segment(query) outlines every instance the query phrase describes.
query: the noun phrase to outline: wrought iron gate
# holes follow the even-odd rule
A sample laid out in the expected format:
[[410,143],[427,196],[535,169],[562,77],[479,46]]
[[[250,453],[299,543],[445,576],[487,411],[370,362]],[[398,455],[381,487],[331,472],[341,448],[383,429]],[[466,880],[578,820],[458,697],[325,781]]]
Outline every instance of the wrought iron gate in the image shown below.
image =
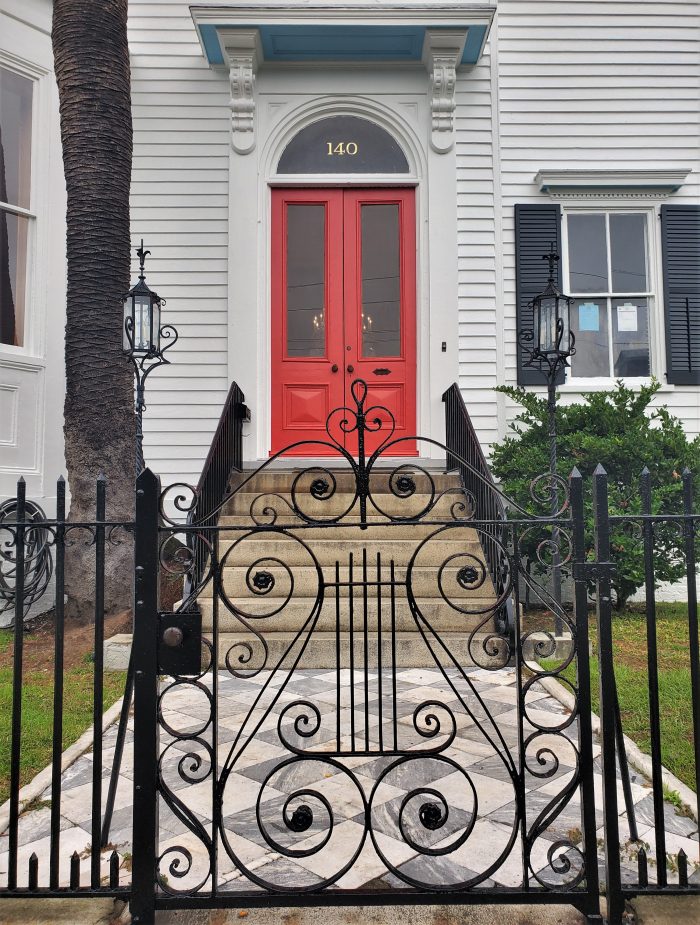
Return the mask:
[[[522,569],[522,543],[536,535],[538,554],[545,564],[558,543],[560,563],[583,563],[581,478],[553,484],[549,475],[533,487],[533,500],[550,512],[552,491],[562,500],[556,514],[539,517],[510,505],[510,519],[499,516],[504,500],[490,478],[458,453],[455,439],[442,448],[452,467],[470,473],[471,486],[439,484],[436,474],[414,463],[385,467],[386,452],[401,453],[387,409],[366,406],[367,386],[358,380],[352,386],[354,405],[331,414],[323,444],[335,451],[337,460],[296,473],[285,495],[270,490],[250,494],[270,465],[240,476],[214,511],[187,520],[197,495],[181,484],[162,490],[154,474],[143,472],[137,486],[135,678],[136,701],[135,830],[132,908],[135,922],[152,922],[156,907],[434,903],[439,895],[449,902],[569,902],[595,920],[599,912],[585,577],[579,573],[576,615],[562,608]],[[173,613],[159,613],[155,578],[162,565],[187,579],[185,598]],[[551,624],[526,628],[516,619],[521,581],[529,582],[551,616]],[[576,696],[571,713],[536,710],[543,678],[559,678]],[[379,548],[372,538],[380,528],[411,539],[409,561],[397,563],[398,542]],[[343,552],[341,530],[351,525],[363,539],[361,552]],[[294,614],[279,645],[265,628],[287,611]],[[364,452],[364,434],[384,428],[387,438],[368,459]],[[404,668],[400,649],[421,646],[421,669]],[[360,456],[350,457],[338,436],[357,431]],[[490,675],[502,679],[500,706],[485,693]],[[338,538],[336,555],[319,554],[317,543]],[[211,622],[209,638],[200,634],[202,610]],[[185,727],[172,725],[180,710],[192,720]],[[555,617],[566,627],[562,638],[552,636]],[[426,582],[433,585],[432,610],[426,606]],[[442,630],[443,613],[452,614],[450,633]],[[325,645],[324,668],[313,662]],[[578,683],[570,680],[570,665],[578,666]],[[182,544],[172,557],[174,537]]]

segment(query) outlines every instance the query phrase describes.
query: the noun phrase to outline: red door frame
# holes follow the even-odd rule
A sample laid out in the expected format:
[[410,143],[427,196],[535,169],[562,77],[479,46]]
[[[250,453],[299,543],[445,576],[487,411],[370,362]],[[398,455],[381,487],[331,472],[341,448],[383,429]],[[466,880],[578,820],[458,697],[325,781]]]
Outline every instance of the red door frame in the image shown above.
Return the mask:
[[[325,440],[325,414],[350,401],[349,386],[353,378],[364,378],[368,384],[367,405],[386,404],[397,418],[394,439],[415,435],[416,422],[416,237],[414,188],[350,188],[276,188],[272,190],[271,283],[271,368],[272,454],[301,441],[306,444],[294,447],[288,455],[321,456],[333,452],[316,442]],[[399,208],[401,332],[401,356],[388,358],[361,356],[362,336],[361,230],[360,211],[365,203],[396,203]],[[288,203],[324,204],[326,209],[325,236],[325,351],[323,357],[286,357],[286,280],[287,208]],[[406,456],[416,455],[415,441],[405,441],[397,445],[393,455]],[[369,453],[388,435],[385,426],[367,447]],[[313,409],[300,426],[298,409]],[[357,448],[351,437],[345,440],[348,451],[356,453]],[[290,401],[295,402],[296,424],[290,411]]]

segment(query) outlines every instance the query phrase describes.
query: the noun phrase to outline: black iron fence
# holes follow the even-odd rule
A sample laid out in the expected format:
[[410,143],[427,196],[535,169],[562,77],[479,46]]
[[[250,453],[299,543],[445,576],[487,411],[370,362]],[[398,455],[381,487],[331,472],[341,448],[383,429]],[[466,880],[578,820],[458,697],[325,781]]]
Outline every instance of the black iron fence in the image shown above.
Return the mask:
[[[112,548],[125,542],[125,533],[133,532],[134,521],[111,521],[106,518],[107,482],[101,477],[96,482],[95,519],[88,522],[69,521],[66,516],[66,485],[61,477],[56,486],[56,517],[37,521],[33,506],[27,506],[25,481],[19,480],[12,518],[1,523],[0,558],[11,578],[5,590],[8,595],[11,586],[15,617],[7,647],[11,655],[11,710],[0,718],[0,747],[7,749],[0,766],[9,770],[1,784],[9,795],[0,810],[0,896],[129,896],[130,874],[116,850],[102,851],[100,833],[103,808],[103,778],[110,766],[103,756],[104,644],[105,564]],[[91,582],[94,608],[90,678],[80,675],[90,686],[92,724],[90,795],[80,836],[85,843],[79,851],[75,839],[68,836],[61,806],[66,798],[62,770],[65,711],[72,709],[65,690],[66,666],[66,631],[65,590],[71,547],[91,548],[91,575],[84,572],[86,560],[81,554],[80,582]],[[39,555],[45,560],[50,554],[55,572],[55,598],[47,619],[52,624],[53,652],[50,669],[33,665],[25,644],[29,630],[25,621],[27,577]],[[49,817],[41,824],[42,852],[27,854],[20,827],[21,812],[39,806]],[[36,758],[38,748],[41,760],[49,759],[50,777],[45,793],[34,794],[27,808],[21,787],[27,783],[25,765]],[[25,716],[28,694],[24,684],[40,685],[45,694],[32,704],[32,712]],[[51,744],[44,742],[45,756],[37,741],[47,727],[51,730]],[[131,610],[130,595],[124,602],[124,610]],[[47,679],[37,679],[37,672],[50,673]]]
[[[592,916],[600,888],[607,894],[609,923],[621,923],[625,899],[642,893],[671,894],[700,893],[700,868],[680,843],[663,798],[669,791],[663,768],[665,736],[674,735],[663,723],[656,575],[659,555],[668,555],[667,531],[677,533],[677,553],[685,571],[683,601],[687,611],[687,665],[691,694],[686,708],[691,719],[695,787],[700,783],[700,667],[696,581],[699,514],[695,513],[691,473],[683,473],[683,508],[675,513],[654,513],[653,490],[648,473],[642,479],[640,512],[619,517],[608,512],[608,478],[601,467],[587,483],[576,470],[561,489],[562,503],[557,515],[537,516],[512,505],[506,518],[504,498],[494,484],[456,395],[450,389],[445,398],[448,414],[447,469],[458,469],[474,510],[460,512],[482,536],[484,557],[498,597],[512,592],[513,630],[510,654],[521,679],[521,749],[513,770],[514,786],[521,795],[525,854],[579,792],[583,843],[568,835],[550,866],[562,881],[545,884],[527,877],[521,889],[448,890],[439,901],[575,901]],[[12,677],[11,711],[0,723],[9,754],[7,828],[0,840],[0,897],[78,896],[99,895],[130,897],[144,924],[156,908],[241,904],[240,895],[222,896],[214,886],[202,893],[164,889],[156,881],[160,747],[159,653],[164,623],[157,596],[164,534],[190,533],[216,550],[222,541],[217,520],[233,465],[222,450],[220,463],[215,451],[209,479],[201,481],[195,507],[204,521],[163,527],[159,482],[148,470],[139,477],[135,522],[106,520],[106,482],[98,480],[94,521],[77,523],[66,520],[64,482],[58,482],[56,516],[39,525],[26,514],[25,483],[19,482],[13,520],[3,524],[6,536],[1,555],[12,567],[17,615],[10,640]],[[105,561],[123,531],[135,530],[135,666],[136,718],[134,751],[133,836],[128,865],[123,850],[101,849],[106,761],[102,730]],[[633,825],[618,794],[616,764],[625,761],[615,723],[617,708],[614,593],[617,536],[621,530],[639,544],[644,573],[646,642],[640,651],[648,673],[648,728],[653,834],[630,839]],[[23,713],[23,688],[28,668],[23,615],[26,568],[38,528],[45,532],[54,559],[56,587],[53,621],[53,679],[49,720],[52,730],[50,788],[43,797],[48,811],[46,856],[24,855],[21,832],[23,755],[32,732]],[[89,820],[84,826],[86,850],[79,852],[69,843],[61,816],[66,784],[61,771],[65,701],[64,683],[66,555],[72,543],[86,543],[95,551],[90,579],[94,585],[93,652],[91,687],[93,728]],[[527,772],[547,779],[548,742],[536,748],[542,730],[528,728],[526,697],[534,682],[561,680],[573,695],[576,726],[567,721],[578,755],[573,781],[545,807],[529,809],[523,778]],[[569,635],[569,647],[563,657],[557,650],[551,629],[521,616],[517,575],[524,535],[541,534],[541,547],[551,553],[551,535],[556,531],[561,566],[572,574],[575,612],[560,614]],[[297,892],[292,886],[275,894],[280,905],[434,901],[440,885],[429,892],[353,891]],[[588,638],[594,618],[599,685],[600,767],[595,759]],[[237,393],[229,426],[240,429],[242,396]],[[556,618],[556,604],[545,589],[540,594],[541,607]],[[243,904],[270,905],[272,896],[264,892]],[[592,496],[595,516],[587,521],[584,496]],[[202,758],[195,755],[186,770],[194,779]],[[285,528],[253,524],[248,531],[281,531]],[[202,579],[201,561],[195,558],[198,580],[187,567],[191,583]],[[440,822],[440,811],[425,816],[430,826]],[[318,530],[321,522],[307,519],[302,528]],[[212,765],[212,799],[216,793],[216,760]],[[425,526],[446,529],[428,517]],[[698,819],[696,796],[689,810]],[[222,431],[221,441],[231,447],[231,438]],[[316,488],[315,503],[327,495]],[[214,569],[217,590],[224,588]],[[564,727],[546,733],[558,737]],[[217,652],[215,634],[209,650]],[[466,585],[474,579],[464,571]],[[181,822],[190,817],[182,808]]]

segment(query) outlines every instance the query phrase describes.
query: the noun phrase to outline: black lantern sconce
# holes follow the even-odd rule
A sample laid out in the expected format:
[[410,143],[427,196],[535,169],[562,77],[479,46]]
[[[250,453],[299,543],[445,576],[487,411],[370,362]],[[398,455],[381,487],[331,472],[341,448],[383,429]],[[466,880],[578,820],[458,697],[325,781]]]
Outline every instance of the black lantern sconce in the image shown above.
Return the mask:
[[532,330],[519,332],[519,341],[530,355],[526,365],[534,366],[540,363],[545,367],[542,371],[548,380],[555,380],[559,370],[569,365],[568,360],[575,352],[575,341],[570,322],[573,299],[561,293],[554,278],[554,271],[559,258],[554,246],[551,245],[550,253],[542,257],[549,262],[549,275],[545,289],[531,301],[533,323]]
[[163,354],[177,342],[179,332],[171,325],[161,326],[161,309],[166,303],[145,283],[144,260],[151,251],[145,250],[142,239],[140,247],[136,252],[140,261],[140,270],[138,282],[123,298],[123,352],[134,368],[135,380],[136,448],[136,465],[137,475],[145,466],[143,451],[143,431],[142,424],[143,412],[146,408],[145,399],[145,380],[152,370],[170,362]]

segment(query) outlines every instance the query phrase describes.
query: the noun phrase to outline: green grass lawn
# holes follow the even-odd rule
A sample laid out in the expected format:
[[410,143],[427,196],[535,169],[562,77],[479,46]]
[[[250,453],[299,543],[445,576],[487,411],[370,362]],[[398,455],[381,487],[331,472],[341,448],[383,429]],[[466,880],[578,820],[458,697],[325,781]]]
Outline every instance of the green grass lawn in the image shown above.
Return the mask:
[[[53,730],[53,671],[46,667],[32,668],[32,651],[36,641],[29,634],[25,638],[22,713],[21,785],[25,784],[51,761]],[[64,749],[75,741],[92,723],[92,702],[93,668],[91,657],[88,652],[79,663],[67,668],[64,674],[63,739]],[[0,805],[9,795],[12,692],[13,670],[6,662],[13,636],[10,631],[0,631],[0,747]],[[104,708],[109,707],[123,695],[126,672],[106,672],[104,676]]]
[[[658,603],[657,608],[657,636],[662,747],[662,762],[668,769],[691,788],[695,790],[695,770],[693,748],[692,709],[687,608],[685,604]],[[624,731],[644,752],[650,753],[646,618],[643,606],[631,604],[621,613],[613,612],[614,662]],[[599,713],[599,700],[596,627],[595,616],[591,613],[590,628],[594,657],[591,662],[593,712]],[[563,674],[571,681],[574,677],[574,669],[572,665]]]

